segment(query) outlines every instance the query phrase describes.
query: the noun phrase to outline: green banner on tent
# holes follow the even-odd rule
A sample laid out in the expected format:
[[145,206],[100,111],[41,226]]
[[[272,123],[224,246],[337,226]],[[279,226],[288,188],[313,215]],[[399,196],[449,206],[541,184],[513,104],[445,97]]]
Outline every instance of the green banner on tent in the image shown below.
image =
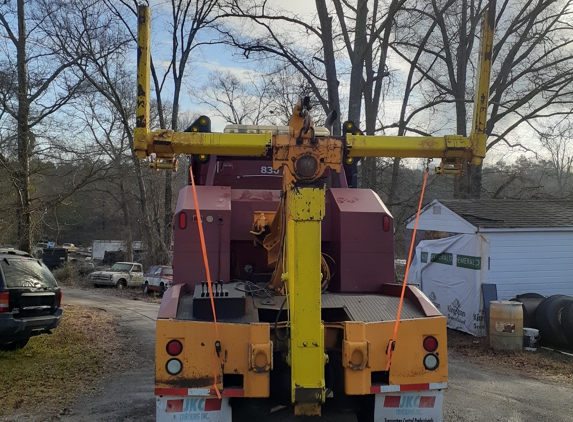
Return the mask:
[[453,254],[449,253],[444,253],[436,254],[432,253],[431,256],[431,262],[433,262],[448,265],[453,265]]
[[457,266],[460,267],[475,270],[480,270],[481,268],[481,257],[470,256],[462,255],[457,255]]

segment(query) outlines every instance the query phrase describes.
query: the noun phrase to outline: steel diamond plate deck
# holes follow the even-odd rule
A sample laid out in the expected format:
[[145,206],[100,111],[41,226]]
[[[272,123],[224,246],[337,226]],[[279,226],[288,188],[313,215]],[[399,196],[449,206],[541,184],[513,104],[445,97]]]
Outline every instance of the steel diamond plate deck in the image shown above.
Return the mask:
[[[374,322],[383,321],[392,321],[396,319],[399,301],[399,297],[375,295],[341,294],[333,293],[327,293],[322,295],[322,308],[328,308],[332,309],[343,308],[350,317],[352,321]],[[278,310],[283,301],[283,296],[278,296],[268,299],[255,298],[255,307],[258,309],[269,309]],[[413,319],[426,317],[425,315],[412,304],[408,299],[404,299],[404,303],[402,308],[401,319]]]

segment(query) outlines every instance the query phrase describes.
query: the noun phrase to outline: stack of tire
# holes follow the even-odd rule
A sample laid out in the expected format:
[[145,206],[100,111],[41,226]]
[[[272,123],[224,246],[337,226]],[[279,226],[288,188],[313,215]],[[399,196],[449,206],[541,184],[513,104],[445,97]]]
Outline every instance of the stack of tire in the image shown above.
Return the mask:
[[569,348],[573,347],[573,297],[564,295],[553,295],[542,300],[539,304],[535,313],[537,326],[540,332],[541,340],[542,344],[559,348]]
[[548,297],[535,293],[526,293],[509,300],[521,302],[523,310],[523,327],[534,328],[539,330],[541,344],[552,347],[561,348],[573,348],[573,297],[564,295],[555,295]]

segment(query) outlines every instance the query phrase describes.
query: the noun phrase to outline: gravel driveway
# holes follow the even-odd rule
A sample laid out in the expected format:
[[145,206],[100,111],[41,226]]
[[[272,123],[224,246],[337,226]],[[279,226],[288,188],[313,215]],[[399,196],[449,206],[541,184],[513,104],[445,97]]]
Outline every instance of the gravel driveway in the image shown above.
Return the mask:
[[[531,378],[493,366],[487,367],[477,365],[455,356],[449,356],[449,387],[446,391],[444,402],[444,422],[496,421],[511,422],[535,422],[544,421],[559,422],[572,421],[573,387]],[[135,365],[126,373],[113,375],[101,381],[101,394],[80,398],[59,420],[67,422],[93,421],[98,422],[151,422],[155,420],[155,408],[153,391],[154,365],[155,319],[160,305],[136,300],[131,300],[91,290],[64,289],[64,300],[70,303],[103,308],[118,318],[122,331],[137,353]],[[337,415],[326,415],[322,420],[333,422],[355,422],[355,417]],[[289,412],[279,412],[270,422],[285,422],[292,419]]]

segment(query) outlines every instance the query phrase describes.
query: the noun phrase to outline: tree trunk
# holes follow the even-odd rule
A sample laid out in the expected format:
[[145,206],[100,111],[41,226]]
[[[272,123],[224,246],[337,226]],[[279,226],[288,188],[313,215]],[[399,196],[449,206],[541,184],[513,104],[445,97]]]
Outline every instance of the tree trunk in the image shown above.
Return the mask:
[[352,121],[358,126],[360,125],[361,113],[361,107],[363,88],[362,84],[363,78],[363,67],[365,50],[367,46],[366,31],[366,26],[368,11],[367,5],[367,0],[358,0],[357,5],[356,27],[355,34],[355,40],[353,52],[351,59],[352,63],[349,94],[349,115],[348,119]]
[[133,247],[133,243],[131,225],[131,214],[129,209],[128,198],[127,199],[128,194],[125,189],[123,177],[120,181],[121,205],[123,216],[124,234],[123,239],[126,244],[126,260],[133,263],[134,256]]
[[29,163],[30,150],[29,152],[29,105],[27,96],[28,88],[27,68],[26,59],[26,28],[24,8],[24,0],[18,0],[17,6],[18,10],[18,33],[17,56],[18,88],[18,111],[17,115],[18,123],[18,171],[16,175],[19,199],[17,212],[18,222],[18,229],[19,249],[31,253],[32,249],[31,217],[30,196]]
[[335,110],[338,115],[332,126],[333,130],[332,135],[337,136],[341,134],[340,112],[339,87],[339,82],[337,78],[336,66],[332,35],[332,18],[328,15],[328,11],[326,5],[325,0],[316,0],[316,7],[321,27],[322,42],[324,51],[324,62],[327,86],[328,102],[329,110],[325,110],[326,113]]
[[[163,233],[164,239],[163,241],[166,249],[162,250],[167,256],[171,250],[172,236],[172,227],[173,211],[172,207],[173,197],[173,191],[172,182],[173,172],[169,170],[165,170],[165,185],[164,208],[164,212]],[[168,262],[163,262],[166,264]]]

